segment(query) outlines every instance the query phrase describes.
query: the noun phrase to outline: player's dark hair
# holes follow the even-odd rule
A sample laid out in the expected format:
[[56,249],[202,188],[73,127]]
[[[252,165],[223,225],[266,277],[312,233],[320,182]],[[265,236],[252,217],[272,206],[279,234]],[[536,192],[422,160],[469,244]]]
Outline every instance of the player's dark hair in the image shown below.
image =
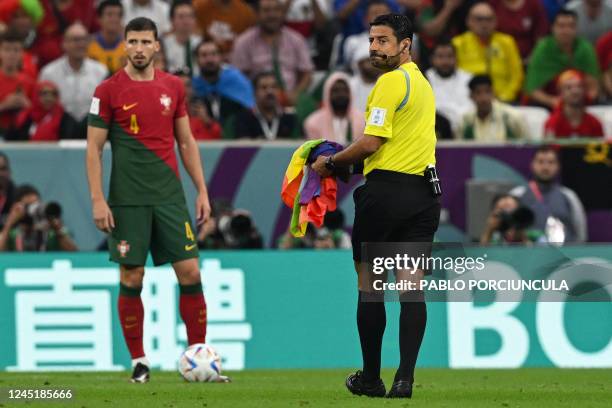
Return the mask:
[[370,27],[383,25],[391,28],[394,34],[397,39],[398,43],[403,40],[407,38],[412,41],[413,35],[413,25],[411,21],[407,16],[399,14],[390,13],[376,17],[374,21],[370,23]]
[[474,92],[477,87],[483,85],[487,85],[492,88],[492,82],[491,78],[487,75],[476,75],[468,82],[468,86],[470,90],[470,91]]
[[98,6],[96,10],[97,16],[101,17],[107,7],[119,7],[121,10],[121,14],[123,17],[124,9],[123,5],[120,0],[103,0]]
[[563,8],[558,11],[553,20],[553,24],[556,23],[557,19],[562,16],[568,16],[573,17],[574,20],[577,21],[578,17],[577,13],[573,10]]
[[23,46],[23,37],[19,33],[14,30],[7,30],[7,31],[1,34],[0,35],[0,44],[5,43],[3,42],[12,43],[19,43]]
[[171,5],[169,13],[170,19],[173,19],[176,9],[181,6],[188,6],[192,8],[193,10],[193,5],[191,0],[174,0]]
[[156,24],[150,19],[146,17],[137,17],[128,22],[125,28],[124,37],[127,38],[128,32],[133,31],[139,32],[146,31],[151,31],[154,33],[154,37],[157,42],[158,38],[158,33]]
[[257,89],[257,87],[260,81],[264,78],[269,77],[273,77],[276,83],[276,77],[273,72],[269,71],[265,71],[257,74],[255,76],[252,81],[253,85],[253,89]]
[[40,197],[40,194],[38,190],[33,186],[29,184],[25,184],[18,186],[15,190],[15,202],[20,201],[24,197],[31,194],[34,194]]

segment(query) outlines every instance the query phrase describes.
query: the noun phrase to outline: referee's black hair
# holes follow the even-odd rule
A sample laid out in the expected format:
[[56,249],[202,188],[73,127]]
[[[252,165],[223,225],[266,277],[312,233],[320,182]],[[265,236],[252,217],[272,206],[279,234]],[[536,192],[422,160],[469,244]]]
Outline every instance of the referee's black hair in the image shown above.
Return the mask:
[[119,7],[121,10],[122,17],[124,13],[124,9],[123,5],[120,0],[103,0],[98,6],[96,10],[97,17],[101,17],[105,9],[109,7]]
[[478,86],[485,85],[492,87],[492,82],[491,78],[487,75],[475,75],[468,83],[469,90],[473,92]]
[[133,31],[139,32],[146,31],[151,31],[154,33],[154,37],[157,42],[158,38],[158,33],[156,24],[150,19],[146,17],[137,17],[128,22],[125,28],[124,33],[124,37],[127,38],[128,32]]
[[390,27],[393,31],[398,41],[398,43],[407,38],[412,41],[413,37],[413,33],[414,29],[411,20],[407,16],[399,14],[390,13],[376,17],[374,21],[370,23],[370,27],[383,25]]

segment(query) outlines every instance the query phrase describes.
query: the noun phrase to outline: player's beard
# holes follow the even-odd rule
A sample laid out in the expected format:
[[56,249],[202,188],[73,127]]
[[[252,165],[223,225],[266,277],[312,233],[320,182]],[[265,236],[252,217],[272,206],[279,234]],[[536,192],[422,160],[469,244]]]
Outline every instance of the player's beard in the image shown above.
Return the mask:
[[153,62],[154,56],[150,57],[150,58],[139,61],[137,61],[128,56],[128,59],[133,67],[138,71],[142,71],[146,70],[149,66]]

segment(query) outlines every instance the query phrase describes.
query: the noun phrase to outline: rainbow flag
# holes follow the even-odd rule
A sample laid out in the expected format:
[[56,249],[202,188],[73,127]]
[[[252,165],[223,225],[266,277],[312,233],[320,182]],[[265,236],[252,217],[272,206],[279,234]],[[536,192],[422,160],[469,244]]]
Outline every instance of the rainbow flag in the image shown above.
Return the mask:
[[299,147],[293,154],[284,176],[281,192],[282,201],[290,208],[292,208],[292,215],[290,225],[290,232],[295,237],[304,237],[308,223],[309,221],[319,227],[322,226],[325,213],[336,209],[336,199],[337,185],[334,177],[329,177],[323,178],[320,182],[320,187],[316,194],[306,203],[300,203],[303,191],[307,181],[312,175],[310,174],[311,170],[308,162],[308,158],[312,150],[325,141],[323,138],[306,142]]

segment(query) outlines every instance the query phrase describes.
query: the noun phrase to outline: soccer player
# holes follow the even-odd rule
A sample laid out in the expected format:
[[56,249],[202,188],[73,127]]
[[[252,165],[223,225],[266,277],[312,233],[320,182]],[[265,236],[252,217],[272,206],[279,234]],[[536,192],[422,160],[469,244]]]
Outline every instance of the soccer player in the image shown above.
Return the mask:
[[[148,18],[140,17],[130,21],[125,28],[125,48],[128,60],[127,65],[97,87],[90,107],[87,150],[87,169],[95,224],[97,228],[109,234],[108,241],[111,260],[120,264],[120,290],[118,302],[118,311],[124,337],[131,355],[133,370],[131,382],[142,383],[149,381],[149,363],[143,350],[143,305],[140,297],[147,254],[150,249],[155,266],[171,262],[178,279],[180,290],[180,314],[185,324],[189,344],[205,342],[207,313],[200,279],[197,244],[180,180],[174,147],[176,139],[182,161],[197,189],[196,212],[198,224],[205,222],[210,213],[210,206],[197,144],[192,135],[186,110],[185,93],[181,79],[153,68],[152,62],[160,47],[155,23]],[[101,179],[102,174],[101,155],[107,138],[111,143],[113,159],[108,204],[104,197]]]

